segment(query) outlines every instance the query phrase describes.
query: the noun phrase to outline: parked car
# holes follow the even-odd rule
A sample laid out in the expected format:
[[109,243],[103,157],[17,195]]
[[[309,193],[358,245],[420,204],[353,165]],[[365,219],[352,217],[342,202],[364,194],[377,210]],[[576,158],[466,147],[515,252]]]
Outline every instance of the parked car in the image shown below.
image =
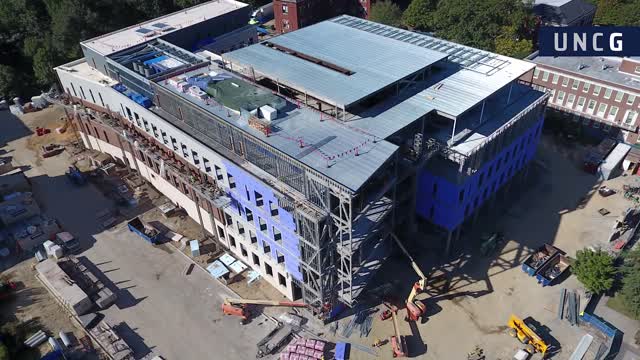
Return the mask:
[[601,196],[606,197],[615,194],[615,190],[612,189],[607,187],[608,186],[601,186],[598,191]]

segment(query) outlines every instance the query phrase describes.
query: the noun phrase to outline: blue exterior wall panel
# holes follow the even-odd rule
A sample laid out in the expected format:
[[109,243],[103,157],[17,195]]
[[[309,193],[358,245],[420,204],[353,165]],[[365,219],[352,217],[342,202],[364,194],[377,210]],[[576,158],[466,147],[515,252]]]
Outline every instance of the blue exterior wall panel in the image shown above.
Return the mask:
[[467,176],[462,184],[454,183],[444,177],[434,174],[427,169],[423,169],[418,176],[418,184],[416,210],[419,215],[433,223],[451,231],[455,229],[471,214],[496,192],[520,170],[533,159],[539,142],[544,117],[542,116],[537,122],[509,145],[503,149],[491,161],[486,161],[482,168],[471,176]]
[[[253,216],[253,223],[256,229],[256,236],[259,248],[263,249],[265,243],[270,246],[272,258],[277,259],[278,253],[284,257],[285,268],[293,278],[302,281],[302,276],[299,266],[300,252],[298,235],[296,233],[296,225],[293,215],[280,207],[272,190],[242,169],[230,162],[224,160],[223,164],[228,172],[234,179],[236,187],[226,194],[232,199],[230,206],[235,212],[247,220],[246,208],[250,210]],[[270,211],[270,203],[276,204],[278,209],[278,219],[273,218]],[[256,206],[255,191],[262,195],[263,206]],[[263,219],[267,226],[266,231],[261,231],[259,218]],[[281,239],[276,241],[273,230],[274,226],[281,234]]]

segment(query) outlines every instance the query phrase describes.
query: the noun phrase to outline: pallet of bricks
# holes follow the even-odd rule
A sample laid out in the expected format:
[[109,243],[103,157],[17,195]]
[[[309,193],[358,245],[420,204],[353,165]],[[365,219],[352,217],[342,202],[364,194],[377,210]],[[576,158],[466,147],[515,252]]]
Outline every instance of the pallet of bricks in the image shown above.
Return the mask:
[[324,341],[310,339],[300,338],[291,342],[280,354],[280,360],[311,360],[322,359],[323,357],[326,344]]

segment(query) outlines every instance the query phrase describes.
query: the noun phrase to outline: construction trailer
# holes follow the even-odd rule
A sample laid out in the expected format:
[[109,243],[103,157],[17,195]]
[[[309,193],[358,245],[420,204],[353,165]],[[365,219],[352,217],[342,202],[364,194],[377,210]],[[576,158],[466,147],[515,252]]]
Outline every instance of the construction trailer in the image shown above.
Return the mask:
[[[190,52],[180,37],[194,35],[194,26],[204,18],[187,13],[167,15],[161,22],[175,24],[168,38],[153,29],[154,20],[137,27],[153,31],[144,39],[132,27],[81,43],[86,58],[55,68],[69,100],[79,106],[69,113],[86,147],[107,153],[131,167],[200,224],[204,236],[215,236],[223,247],[248,263],[253,270],[291,300],[302,300],[316,313],[329,320],[342,309],[356,305],[392,250],[391,232],[398,228],[415,233],[417,217],[444,231],[443,243],[447,252],[458,239],[464,223],[472,221],[486,204],[492,205],[499,193],[508,192],[511,182],[524,178],[538,143],[548,95],[530,88],[533,64],[408,31],[344,15],[276,38],[222,54],[222,63],[210,62]],[[211,14],[207,21],[227,11],[241,11],[231,0],[222,0],[199,5]]]

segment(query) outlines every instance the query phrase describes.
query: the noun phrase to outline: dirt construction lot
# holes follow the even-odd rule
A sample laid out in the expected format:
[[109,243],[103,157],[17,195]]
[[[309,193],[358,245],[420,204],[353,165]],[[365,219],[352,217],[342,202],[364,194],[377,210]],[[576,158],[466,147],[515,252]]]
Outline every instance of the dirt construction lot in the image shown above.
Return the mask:
[[[427,300],[427,321],[412,328],[406,321],[400,321],[400,335],[407,335],[409,354],[413,357],[428,359],[464,359],[477,345],[483,349],[488,359],[510,360],[518,349],[525,347],[506,334],[506,325],[511,313],[523,318],[531,317],[537,323],[540,333],[553,347],[550,358],[568,360],[586,329],[570,326],[568,322],[557,320],[557,310],[561,288],[576,289],[580,285],[574,276],[564,279],[560,284],[543,288],[521,270],[521,264],[533,250],[546,243],[555,245],[573,257],[578,249],[605,243],[615,220],[631,203],[623,198],[621,192],[608,198],[601,197],[596,191],[601,184],[597,183],[595,176],[585,173],[579,168],[583,150],[559,145],[550,138],[544,138],[536,163],[532,165],[523,194],[512,199],[513,203],[495,216],[480,217],[475,233],[486,231],[503,231],[506,240],[493,255],[486,257],[479,254],[477,235],[465,232],[456,246],[457,254],[447,265],[454,270],[450,293]],[[371,335],[363,340],[354,334],[349,340],[370,346],[376,338],[383,339],[392,335],[393,329],[390,321],[382,322],[375,314]],[[418,279],[403,256],[395,258],[381,273],[397,279],[399,274],[410,274],[407,285]],[[413,254],[429,254],[417,260],[426,271],[439,262],[433,250],[413,248]],[[635,181],[632,177],[622,177],[606,182],[610,187],[621,191],[623,183]],[[596,337],[585,359],[592,358],[602,340]],[[387,345],[377,350],[381,358],[391,358],[391,348]],[[361,351],[353,351],[353,359],[367,359],[371,356]],[[604,206],[612,213],[603,217],[596,211]],[[406,287],[396,296],[404,298],[410,289]],[[345,327],[350,319],[341,320],[340,326]],[[624,359],[639,359],[631,353]],[[634,335],[626,335],[631,343]]]
[[[33,191],[44,212],[58,220],[62,227],[80,238],[82,250],[77,256],[102,273],[101,280],[119,296],[117,302],[103,312],[105,320],[117,328],[133,349],[138,359],[150,354],[160,355],[167,359],[205,359],[214,357],[234,359],[251,358],[255,356],[257,342],[273,328],[273,323],[258,318],[243,328],[236,317],[223,317],[220,308],[224,298],[234,295],[198,266],[187,277],[183,273],[190,261],[171,245],[165,244],[154,247],[129,231],[124,222],[104,232],[96,214],[115,205],[92,185],[77,187],[71,184],[64,174],[69,164],[66,153],[40,161],[36,153],[30,149],[30,134],[16,118],[9,116],[2,124],[2,129],[13,129],[15,134],[4,133],[5,150],[17,164],[24,168],[33,185]],[[23,322],[36,317],[50,333],[74,329],[66,315],[34,277],[35,273],[31,268],[34,259],[28,259],[6,272],[20,272],[18,279],[24,282],[26,287],[21,302],[15,305],[16,317]]]

